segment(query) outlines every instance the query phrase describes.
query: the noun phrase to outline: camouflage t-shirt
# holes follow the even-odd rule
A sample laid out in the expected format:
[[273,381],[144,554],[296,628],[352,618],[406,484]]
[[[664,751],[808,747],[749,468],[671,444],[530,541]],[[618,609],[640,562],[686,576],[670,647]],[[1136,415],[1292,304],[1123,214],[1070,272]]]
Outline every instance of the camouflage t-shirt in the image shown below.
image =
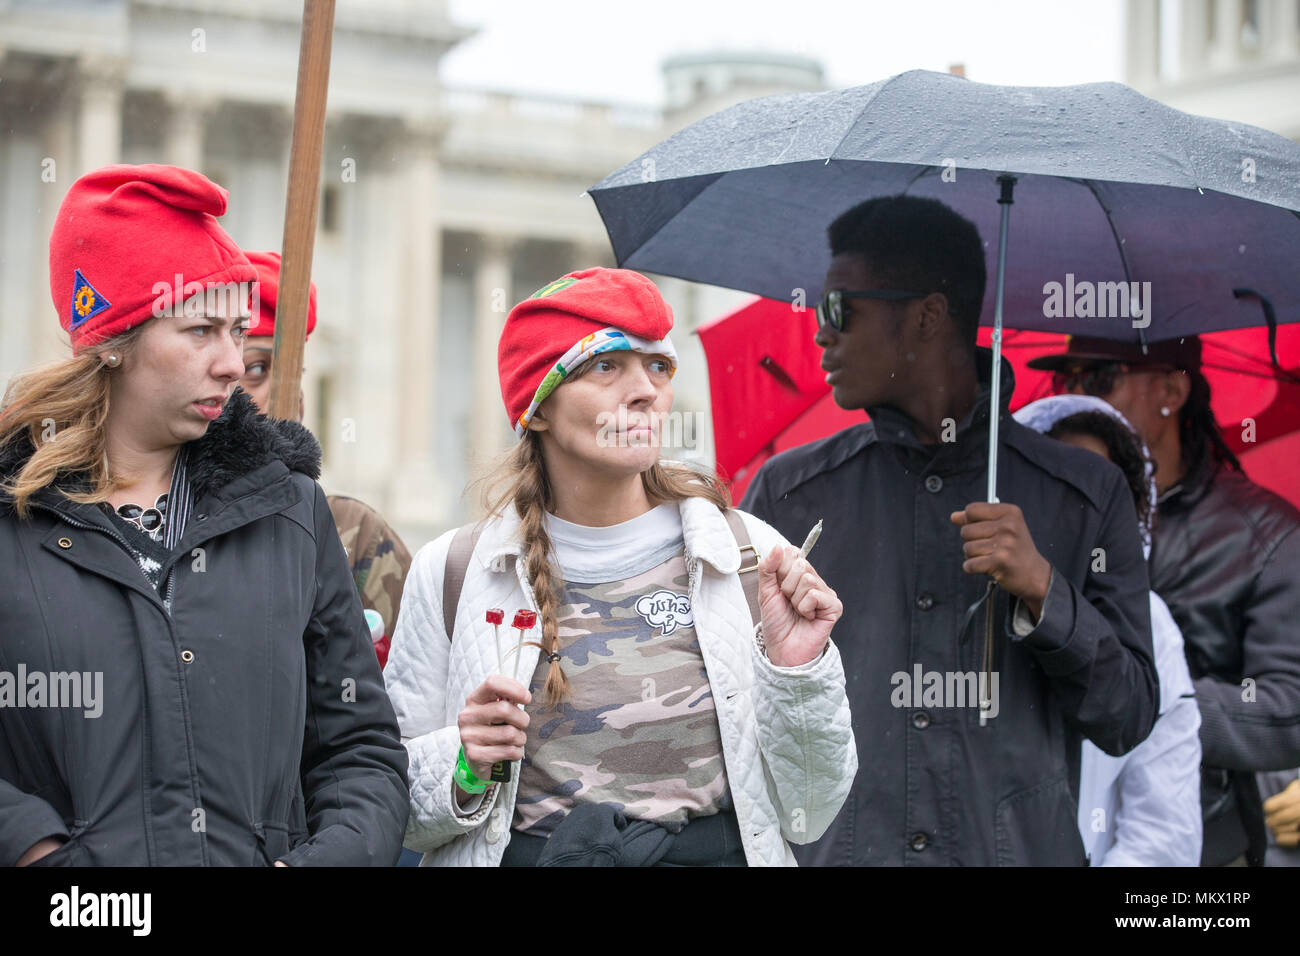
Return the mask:
[[719,730],[710,686],[695,631],[684,554],[680,553],[650,569],[619,581],[595,584],[566,582],[559,615],[558,644],[573,698],[556,709],[545,709],[540,698],[549,663],[541,657],[529,687],[533,695],[513,827],[537,835],[548,835],[578,802],[616,803],[627,818],[654,821],[676,832],[691,818],[711,815],[730,806]]

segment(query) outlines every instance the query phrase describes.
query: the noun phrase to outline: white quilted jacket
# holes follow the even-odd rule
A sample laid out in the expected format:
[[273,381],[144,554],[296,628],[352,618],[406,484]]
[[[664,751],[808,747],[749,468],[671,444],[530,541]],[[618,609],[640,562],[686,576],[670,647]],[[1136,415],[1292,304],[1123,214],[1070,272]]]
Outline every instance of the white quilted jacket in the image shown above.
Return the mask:
[[[796,865],[786,840],[801,844],[815,840],[826,830],[847,796],[858,766],[840,655],[833,642],[822,657],[799,667],[777,668],[759,653],[739,576],[740,553],[723,513],[703,498],[691,498],[680,502],[695,627],[714,698],[729,783],[749,865]],[[424,853],[423,866],[499,865],[509,837],[519,773],[516,764],[510,783],[490,785],[478,809],[466,817],[454,809],[453,770],[460,746],[457,717],[469,694],[499,668],[493,627],[484,620],[486,608],[504,608],[507,622],[516,608],[537,608],[519,560],[518,518],[509,507],[506,515],[487,524],[470,559],[457,610],[454,645],[445,634],[442,593],[446,557],[454,532],[448,532],[419,550],[410,570],[384,676],[409,757],[411,811],[404,844]],[[761,519],[742,513],[753,544],[762,555],[785,539]],[[518,666],[524,684],[536,668],[539,648],[526,646]],[[518,633],[507,625],[500,627],[503,657],[518,640]]]

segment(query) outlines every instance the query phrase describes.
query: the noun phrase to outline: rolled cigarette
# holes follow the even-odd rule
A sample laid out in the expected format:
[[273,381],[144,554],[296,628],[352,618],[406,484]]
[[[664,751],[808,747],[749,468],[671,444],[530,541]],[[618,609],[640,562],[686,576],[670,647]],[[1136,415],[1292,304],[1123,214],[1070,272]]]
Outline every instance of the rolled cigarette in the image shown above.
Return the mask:
[[808,534],[801,548],[801,557],[806,559],[809,554],[816,543],[822,531],[823,523],[820,518],[817,523]]

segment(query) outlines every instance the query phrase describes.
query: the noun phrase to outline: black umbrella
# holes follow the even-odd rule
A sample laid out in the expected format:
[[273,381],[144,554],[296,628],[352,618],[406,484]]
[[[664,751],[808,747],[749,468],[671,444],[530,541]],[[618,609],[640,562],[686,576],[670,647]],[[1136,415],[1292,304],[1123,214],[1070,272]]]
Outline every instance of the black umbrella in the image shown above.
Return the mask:
[[[1300,319],[1300,216],[1300,145],[1255,127],[1183,114],[1115,82],[1050,88],[992,86],[941,73],[911,71],[868,86],[824,93],[775,96],[748,101],[688,126],[590,189],[620,265],[783,299],[817,300],[829,261],[824,228],[843,210],[872,197],[904,193],[938,198],[976,223],[986,238],[998,235],[997,276],[990,288],[996,369],[1003,321],[1012,326],[1143,342],[1260,324],[1259,295],[1233,295],[1242,288],[1270,297],[1280,322]],[[996,501],[997,416],[991,418],[988,500]],[[1014,232],[1008,229],[1012,199],[1017,206]],[[993,375],[993,402],[999,402],[999,376]]]

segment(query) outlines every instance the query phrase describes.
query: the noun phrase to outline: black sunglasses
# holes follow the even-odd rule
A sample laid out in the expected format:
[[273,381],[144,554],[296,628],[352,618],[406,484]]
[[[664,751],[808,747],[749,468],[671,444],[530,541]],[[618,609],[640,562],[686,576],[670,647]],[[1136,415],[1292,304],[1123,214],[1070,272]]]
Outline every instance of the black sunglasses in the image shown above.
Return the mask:
[[829,326],[837,331],[842,331],[844,326],[844,300],[854,298],[896,301],[925,297],[928,293],[921,293],[893,290],[843,290],[836,289],[827,291],[817,309],[819,328]]

